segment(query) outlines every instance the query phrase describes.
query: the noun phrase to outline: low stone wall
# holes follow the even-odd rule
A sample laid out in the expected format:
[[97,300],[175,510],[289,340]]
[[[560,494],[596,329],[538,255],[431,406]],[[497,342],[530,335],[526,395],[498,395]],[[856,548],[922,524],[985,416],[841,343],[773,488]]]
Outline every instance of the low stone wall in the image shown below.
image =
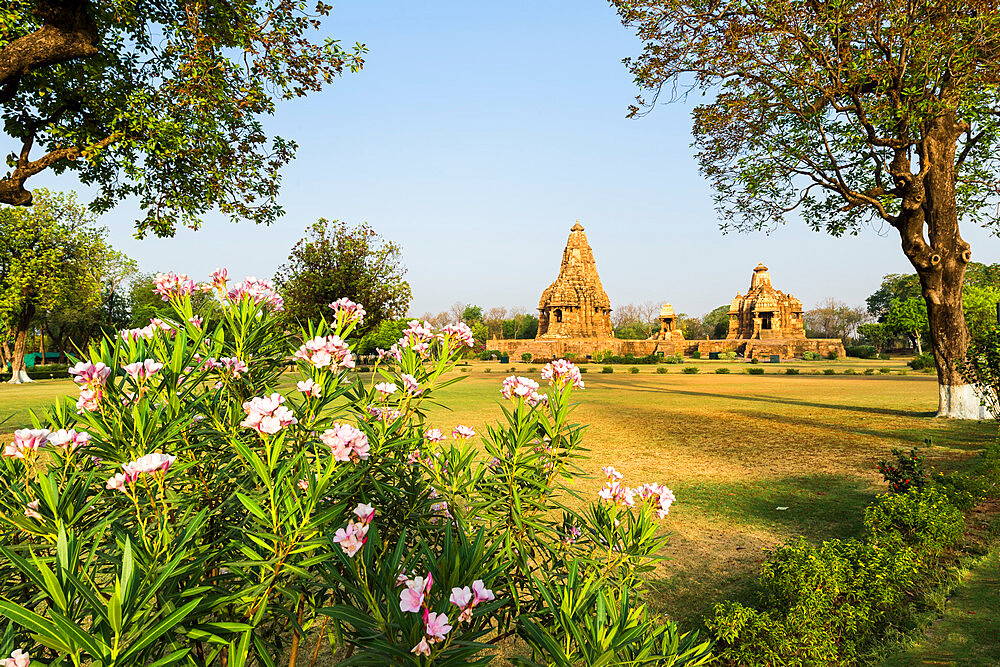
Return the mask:
[[532,339],[510,340],[492,339],[487,341],[486,348],[490,350],[498,350],[509,355],[513,359],[519,359],[523,353],[531,353],[533,361],[544,361],[566,357],[571,355],[579,359],[595,357],[606,351],[616,356],[632,355],[638,357],[656,354],[666,356],[678,354],[689,357],[696,351],[701,353],[701,357],[707,359],[711,352],[735,352],[745,359],[762,358],[777,355],[783,359],[802,357],[804,352],[809,351],[825,356],[834,351],[841,359],[847,355],[840,339],[775,339],[684,340],[680,341],[566,338],[542,340]]

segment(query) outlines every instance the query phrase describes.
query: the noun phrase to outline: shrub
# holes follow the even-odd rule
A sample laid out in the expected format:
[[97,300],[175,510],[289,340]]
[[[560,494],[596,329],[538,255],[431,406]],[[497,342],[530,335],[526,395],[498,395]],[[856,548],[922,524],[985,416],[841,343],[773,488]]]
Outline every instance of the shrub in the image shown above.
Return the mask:
[[822,359],[822,355],[816,352],[812,351],[804,351],[802,355],[802,359],[808,361],[817,360]]
[[903,376],[908,375],[908,371],[904,370],[900,370],[898,373],[898,375]]
[[737,357],[737,353],[734,351],[727,351],[725,352],[721,352],[719,356],[720,359],[729,360],[735,360]]
[[899,539],[926,555],[933,555],[961,540],[965,525],[963,513],[949,501],[947,495],[936,484],[922,487],[912,487],[907,492],[880,496],[873,504],[866,508],[864,522],[875,540],[890,540]]
[[642,357],[638,357],[628,354],[623,356],[611,355],[607,356],[602,360],[604,363],[623,364],[656,364],[660,362],[661,358],[654,354],[647,355]]
[[701,370],[697,367],[689,366],[687,366],[681,369],[684,374],[696,374]]
[[678,364],[683,362],[683,357],[680,355],[668,355],[662,358],[662,362],[668,364]]
[[356,372],[359,373],[367,373],[371,370],[367,367],[365,366],[361,366],[356,368]]
[[484,374],[485,373],[491,373],[492,371],[493,370],[489,367],[487,367],[483,369]]
[[829,360],[836,360],[840,357],[837,351],[831,350],[826,354],[826,358]]
[[692,352],[691,357],[693,359],[699,359],[701,358],[701,354],[700,350],[695,350],[697,351]]
[[611,366],[603,366],[601,370],[601,373],[607,374],[614,373],[614,368]]
[[721,368],[716,368],[714,372],[717,374],[728,374],[731,372],[729,368],[723,367],[719,367]]
[[668,373],[668,369],[663,367],[658,367],[655,371],[659,374],[666,374]]
[[484,350],[477,355],[478,359],[482,361],[489,361],[495,358],[497,359],[504,354],[498,350]]
[[[924,467],[924,457],[919,454],[919,449],[915,447],[908,452],[898,449],[892,449],[891,453],[895,459],[891,461],[885,460],[880,461],[877,468],[886,483],[887,481],[891,493],[906,493],[912,488],[921,488],[927,484],[927,474]],[[930,440],[925,440],[925,444],[930,445]]]
[[799,370],[795,368],[786,368],[785,370],[785,374],[788,375],[796,375],[801,374]]
[[578,369],[581,374],[585,374],[588,372],[588,368],[586,367],[579,367],[579,369]]
[[765,373],[765,369],[761,368],[748,368],[746,372],[751,375],[762,375]]
[[760,359],[757,357],[755,357],[750,360],[751,365],[752,364],[758,364],[760,363]]
[[864,359],[875,359],[878,355],[877,349],[873,346],[865,345],[858,345],[854,346],[848,346],[845,348],[846,356]]
[[823,374],[826,375],[835,375],[837,370],[828,368],[827,369],[823,369]]
[[864,375],[874,375],[875,373],[875,369],[873,368],[867,368],[863,371]]
[[889,374],[891,373],[891,369],[887,367],[880,367],[877,371],[881,374]]
[[935,368],[935,362],[932,354],[927,353],[917,356],[906,364],[913,370],[923,370],[931,368]]
[[[23,456],[0,456],[0,636],[5,650],[29,640],[47,647],[43,665],[217,664],[222,648],[228,665],[267,665],[299,641],[302,628],[317,628],[356,664],[485,664],[494,654],[484,639],[499,633],[515,637],[548,664],[582,664],[598,645],[608,664],[629,664],[665,649],[693,666],[707,661],[707,648],[637,602],[638,575],[655,567],[666,540],[656,521],[665,515],[674,495],[659,485],[637,487],[634,508],[619,502],[569,502],[584,430],[572,421],[573,368],[555,373],[546,390],[548,409],[535,409],[537,386],[510,391],[502,422],[488,426],[478,440],[468,427],[456,427],[450,440],[428,431],[427,412],[472,336],[467,328],[432,331],[414,325],[376,366],[377,378],[359,378],[349,340],[360,318],[354,304],[341,303],[330,318],[290,334],[279,319],[280,298],[265,283],[249,282],[230,290],[220,274],[215,281],[221,303],[196,326],[187,282],[174,274],[159,280],[176,316],[146,333],[108,336],[92,345],[75,369],[80,401],[63,399],[36,423],[48,430],[21,429],[10,446]],[[282,396],[288,358],[295,359],[297,383]],[[618,551],[614,567],[605,564],[609,543]],[[532,434],[547,434],[544,447]],[[428,660],[412,653],[427,648]]]
[[531,353],[529,352],[523,352],[520,357],[522,361],[526,363],[530,363],[531,362],[533,357]]
[[855,369],[851,368],[846,368],[848,369],[843,370],[842,374],[845,375],[855,375],[856,373]]
[[638,374],[639,372],[639,368],[634,366],[629,368],[629,373],[632,374]]
[[932,480],[940,489],[951,504],[963,511],[970,509],[987,498],[990,492],[991,482],[988,476],[980,474],[971,475],[954,472],[950,473],[938,473],[933,476]]

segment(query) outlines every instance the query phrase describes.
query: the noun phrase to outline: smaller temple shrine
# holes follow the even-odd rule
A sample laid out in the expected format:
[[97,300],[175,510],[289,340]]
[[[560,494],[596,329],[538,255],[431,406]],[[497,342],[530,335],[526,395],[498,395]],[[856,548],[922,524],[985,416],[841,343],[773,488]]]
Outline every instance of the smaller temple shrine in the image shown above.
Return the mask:
[[539,325],[536,339],[541,340],[575,338],[613,338],[610,302],[599,278],[593,253],[585,235],[583,226],[577,221],[572,228],[564,251],[558,278],[542,293],[539,304]]
[[684,341],[684,332],[676,328],[676,316],[671,303],[665,303],[662,307],[658,318],[660,326],[659,331],[654,333],[648,340],[675,341]]
[[760,262],[753,272],[749,292],[745,295],[737,294],[731,304],[729,311],[730,322],[727,339],[757,340],[776,339],[806,339],[803,321],[803,310],[801,301],[773,287],[768,268]]

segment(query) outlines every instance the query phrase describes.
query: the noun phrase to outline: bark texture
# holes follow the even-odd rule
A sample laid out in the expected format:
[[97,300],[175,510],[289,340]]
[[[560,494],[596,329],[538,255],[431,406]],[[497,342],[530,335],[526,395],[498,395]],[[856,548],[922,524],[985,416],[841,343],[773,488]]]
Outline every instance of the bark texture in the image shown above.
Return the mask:
[[26,350],[27,337],[31,322],[35,312],[34,306],[27,306],[16,323],[14,346],[11,363],[11,377],[8,383],[15,384],[32,381],[27,374],[24,358]]

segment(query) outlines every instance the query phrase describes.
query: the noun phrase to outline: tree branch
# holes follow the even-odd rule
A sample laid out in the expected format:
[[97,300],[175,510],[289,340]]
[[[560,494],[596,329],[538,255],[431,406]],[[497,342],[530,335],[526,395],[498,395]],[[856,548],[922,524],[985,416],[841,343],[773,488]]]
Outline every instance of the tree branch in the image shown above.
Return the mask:
[[0,96],[6,99],[12,98],[19,80],[23,75],[46,66],[95,55],[98,51],[97,47],[98,33],[96,25],[89,14],[90,9],[88,0],[39,0],[36,4],[35,14],[42,20],[42,27],[7,44],[0,52]]

